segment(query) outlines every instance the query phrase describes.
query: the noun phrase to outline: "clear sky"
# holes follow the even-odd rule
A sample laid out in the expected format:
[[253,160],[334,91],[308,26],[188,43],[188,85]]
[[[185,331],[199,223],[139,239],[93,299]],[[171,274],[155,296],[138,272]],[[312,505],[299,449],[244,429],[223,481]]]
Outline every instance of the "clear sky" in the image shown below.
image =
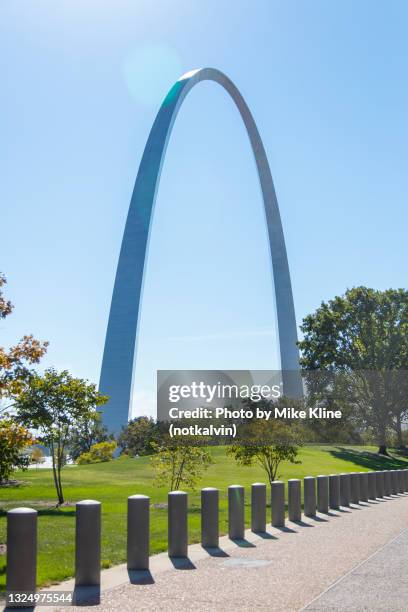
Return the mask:
[[[9,278],[8,294],[16,306],[14,314],[0,324],[0,343],[7,346],[27,332],[51,342],[43,365],[66,369],[98,383],[107,318],[122,233],[139,161],[154,117],[169,87],[184,72],[207,65],[221,69],[235,82],[251,108],[268,153],[283,220],[298,322],[322,302],[360,283],[380,289],[406,286],[407,264],[408,127],[407,36],[408,4],[402,1],[176,0],[3,0],[0,10],[0,59],[2,80],[0,102],[0,175],[1,229],[0,268]],[[143,305],[136,382],[135,412],[152,412],[156,369],[267,369],[277,367],[274,306],[261,199],[249,144],[238,114],[227,94],[215,83],[202,83],[191,92],[180,111],[169,146],[156,206]]]

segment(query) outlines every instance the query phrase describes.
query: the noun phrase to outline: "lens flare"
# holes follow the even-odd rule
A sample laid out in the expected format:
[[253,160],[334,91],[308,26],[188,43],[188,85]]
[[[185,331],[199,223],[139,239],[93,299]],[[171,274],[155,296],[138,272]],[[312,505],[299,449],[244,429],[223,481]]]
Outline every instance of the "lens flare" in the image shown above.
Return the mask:
[[157,106],[157,101],[163,97],[163,93],[168,89],[168,85],[176,80],[182,71],[182,62],[176,50],[171,47],[163,45],[146,45],[132,50],[124,60],[122,70],[125,82],[129,92],[136,101],[146,106],[153,107]]

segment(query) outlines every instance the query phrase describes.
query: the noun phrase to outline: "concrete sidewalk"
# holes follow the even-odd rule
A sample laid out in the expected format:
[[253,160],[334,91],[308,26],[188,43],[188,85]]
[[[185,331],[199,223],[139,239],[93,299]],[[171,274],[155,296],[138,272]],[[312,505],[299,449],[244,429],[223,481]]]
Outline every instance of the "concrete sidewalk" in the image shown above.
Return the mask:
[[373,555],[339,580],[303,610],[310,612],[342,612],[346,609],[358,612],[369,611],[405,612],[408,608],[408,588],[407,565],[408,539],[408,528],[405,531],[383,547]]
[[[408,495],[399,495],[318,516],[314,519],[305,518],[299,523],[288,523],[284,530],[269,528],[267,534],[257,535],[247,532],[246,539],[237,543],[221,537],[219,550],[207,552],[198,545],[189,547],[189,560],[171,562],[164,553],[151,558],[151,573],[135,573],[129,578],[124,566],[103,571],[101,605],[64,608],[67,612],[74,609],[83,610],[106,611],[147,610],[225,612],[236,610],[274,610],[282,612],[298,611],[309,605],[308,610],[407,610],[407,583],[397,591],[397,585],[408,561],[407,534],[400,535],[408,526]],[[376,557],[376,591],[367,607],[362,607],[365,598],[357,592],[364,584]],[[367,562],[367,574],[362,574],[362,565],[327,592],[330,586],[351,571],[386,544],[389,546]],[[385,579],[380,578],[390,556],[393,560]],[[72,588],[72,583],[67,582],[52,589]],[[402,537],[389,544],[397,535]],[[393,598],[388,599],[393,592],[398,594]],[[121,581],[127,584],[115,586]],[[398,605],[400,593],[403,599]]]

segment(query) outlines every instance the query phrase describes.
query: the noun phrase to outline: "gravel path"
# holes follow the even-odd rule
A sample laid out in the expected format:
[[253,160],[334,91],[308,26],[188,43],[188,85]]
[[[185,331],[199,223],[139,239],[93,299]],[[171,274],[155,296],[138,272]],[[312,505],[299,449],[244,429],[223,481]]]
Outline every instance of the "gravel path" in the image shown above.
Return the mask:
[[[314,519],[305,518],[299,523],[287,523],[285,530],[270,528],[263,537],[247,532],[246,539],[238,545],[222,537],[217,556],[209,556],[197,545],[190,547],[190,561],[174,569],[164,554],[151,558],[151,576],[135,575],[133,579],[140,584],[124,584],[102,591],[100,606],[67,608],[67,612],[76,610],[133,611],[167,611],[222,612],[246,610],[264,610],[285,612],[298,611],[309,604],[308,610],[387,610],[391,612],[407,608],[407,583],[404,584],[404,603],[397,607],[390,606],[389,594],[394,592],[393,581],[398,581],[406,568],[408,536],[402,532],[408,525],[408,495],[401,495],[318,516]],[[364,597],[357,592],[365,584],[374,562],[378,587],[368,607],[358,607]],[[314,599],[387,543],[389,552],[385,549],[367,563],[367,572],[363,573],[362,565],[318,599]],[[381,578],[391,555],[393,559],[393,567]],[[402,537],[391,542],[397,535]]]

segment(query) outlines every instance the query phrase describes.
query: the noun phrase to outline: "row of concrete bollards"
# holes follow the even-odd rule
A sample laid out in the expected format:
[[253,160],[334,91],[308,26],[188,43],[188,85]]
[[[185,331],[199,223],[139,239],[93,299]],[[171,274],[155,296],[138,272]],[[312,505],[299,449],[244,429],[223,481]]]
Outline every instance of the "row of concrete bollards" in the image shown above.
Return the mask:
[[[304,477],[304,515],[310,517],[354,504],[408,492],[408,470],[383,471],[336,474]],[[36,587],[37,543],[37,511],[27,508],[17,508],[7,512],[7,592],[34,592]],[[101,503],[93,500],[86,500],[76,503],[75,585],[80,586],[95,586],[100,584],[101,552]],[[129,570],[147,570],[149,566],[150,516],[150,498],[143,495],[133,495],[128,498],[127,529],[127,566]],[[168,493],[168,556],[173,557],[188,557],[188,495],[180,490]],[[201,543],[204,548],[217,548],[219,544],[219,490],[215,488],[203,488],[201,492]],[[245,539],[245,489],[239,485],[233,485],[228,488],[228,536],[234,540]],[[265,483],[254,483],[251,488],[251,529],[255,532],[266,532],[266,516],[267,496]],[[285,525],[285,482],[273,481],[271,488],[271,525],[282,529]],[[291,478],[288,482],[288,519],[298,523],[301,519],[301,480]]]

